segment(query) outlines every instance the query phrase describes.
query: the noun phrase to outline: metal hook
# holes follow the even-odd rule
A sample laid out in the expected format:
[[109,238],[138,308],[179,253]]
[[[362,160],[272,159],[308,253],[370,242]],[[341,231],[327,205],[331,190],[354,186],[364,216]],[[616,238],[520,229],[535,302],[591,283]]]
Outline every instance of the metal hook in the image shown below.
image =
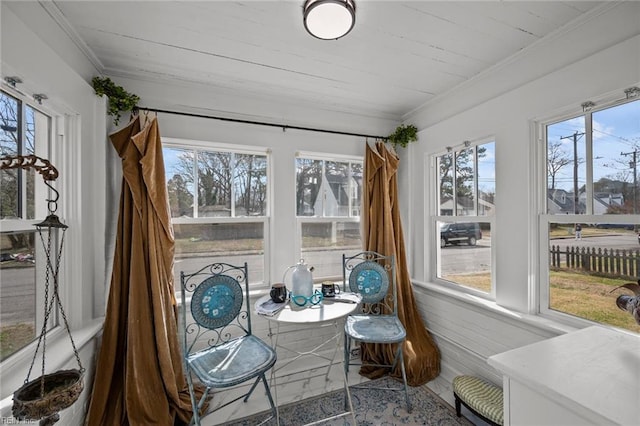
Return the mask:
[[48,182],[50,181],[44,181],[45,185],[49,187],[50,189],[54,194],[54,198],[50,199],[46,199],[46,200],[48,204],[48,209],[50,214],[55,213],[57,210],[57,202],[59,198],[59,192]]

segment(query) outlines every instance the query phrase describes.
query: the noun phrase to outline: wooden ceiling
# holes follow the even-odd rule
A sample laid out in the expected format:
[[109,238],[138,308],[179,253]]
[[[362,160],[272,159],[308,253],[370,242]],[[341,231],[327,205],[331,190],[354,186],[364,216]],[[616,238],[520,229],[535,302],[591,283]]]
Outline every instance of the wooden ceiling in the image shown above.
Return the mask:
[[297,104],[354,110],[374,117],[397,119],[462,83],[484,72],[542,39],[562,30],[563,26],[602,4],[594,1],[392,1],[356,0],[356,23],[352,32],[342,39],[331,41],[318,40],[306,33],[302,21],[302,1],[281,1],[59,1],[40,2],[104,75],[199,85],[214,95],[217,91]]

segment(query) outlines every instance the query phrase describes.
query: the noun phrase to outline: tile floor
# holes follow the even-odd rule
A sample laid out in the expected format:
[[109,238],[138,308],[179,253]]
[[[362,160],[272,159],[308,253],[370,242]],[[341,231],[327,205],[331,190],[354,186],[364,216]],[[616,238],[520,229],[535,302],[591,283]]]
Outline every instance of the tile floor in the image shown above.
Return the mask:
[[[275,382],[275,387],[271,381],[272,393],[277,405],[282,405],[311,397],[342,388],[343,384],[342,363],[337,361],[332,366],[327,377],[327,367],[316,366],[306,370],[298,365],[287,371],[279,370]],[[269,409],[268,401],[262,392],[263,388],[260,384],[246,404],[240,400],[233,403],[217,412],[202,419],[202,426],[212,426],[221,424],[227,421],[245,417],[252,414]],[[439,395],[444,401],[453,407],[453,398],[450,387],[442,383],[438,378],[425,385],[429,389]],[[245,388],[241,388],[235,391],[228,391],[222,392],[217,400],[219,404],[232,399],[234,395],[240,395]],[[357,373],[357,367],[350,370],[349,377],[349,384],[353,385],[368,380]],[[478,425],[486,424],[463,407],[463,416]]]
[[[271,380],[272,394],[277,405],[282,405],[320,395],[327,392],[340,389],[344,386],[343,375],[342,371],[343,367],[342,362],[335,362],[329,370],[327,375],[327,366],[317,366],[304,370],[298,365],[292,364],[292,368],[286,367],[278,371],[275,380],[275,386],[272,378],[266,377]],[[202,426],[209,426],[218,425],[227,421],[240,418],[269,409],[269,403],[263,391],[263,386],[259,384],[254,393],[246,403],[241,400],[235,402],[217,412],[202,419]],[[221,392],[218,404],[222,404],[226,401],[233,399],[234,395],[240,395],[248,387],[243,387],[237,390]],[[357,368],[352,368],[349,374],[349,384],[356,384],[368,380],[357,373]]]

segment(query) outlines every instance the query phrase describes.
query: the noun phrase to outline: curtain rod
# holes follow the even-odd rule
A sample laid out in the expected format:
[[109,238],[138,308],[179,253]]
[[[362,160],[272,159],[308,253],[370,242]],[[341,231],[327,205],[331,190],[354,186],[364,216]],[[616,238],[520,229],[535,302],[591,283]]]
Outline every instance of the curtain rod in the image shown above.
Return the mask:
[[191,117],[212,119],[237,123],[257,125],[282,128],[284,132],[287,129],[291,129],[307,131],[320,132],[334,134],[352,136],[357,136],[376,139],[387,140],[388,138],[383,136],[371,135],[346,132],[308,127],[294,126],[290,125],[264,122],[238,119],[223,117],[199,114],[185,112],[165,110],[140,106],[133,108],[134,113],[141,110],[152,112],[186,116]]

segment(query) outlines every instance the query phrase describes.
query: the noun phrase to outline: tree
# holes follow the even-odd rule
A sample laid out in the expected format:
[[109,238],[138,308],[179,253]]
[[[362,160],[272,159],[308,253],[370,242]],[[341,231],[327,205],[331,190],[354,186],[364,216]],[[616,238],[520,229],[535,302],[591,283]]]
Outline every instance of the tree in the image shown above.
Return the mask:
[[266,211],[266,190],[267,166],[266,157],[257,155],[245,154],[236,154],[236,159],[234,169],[234,179],[236,203],[236,207],[242,207],[246,215],[254,215],[252,214],[264,215]]
[[[0,92],[0,157],[11,156],[18,155],[19,146],[18,133],[18,104],[17,100]],[[19,177],[22,172],[18,169],[10,169],[1,172],[1,182],[2,188],[0,192],[0,218],[11,218],[19,217],[18,204],[18,183]]]
[[561,169],[568,165],[574,163],[571,154],[563,150],[561,141],[552,141],[554,142],[549,142],[547,156],[547,172],[550,180],[549,185],[549,189],[556,189],[556,178]]
[[181,174],[175,174],[167,183],[167,187],[171,212],[172,217],[191,216],[193,211],[193,195],[189,190],[187,182]]
[[296,185],[296,214],[299,216],[306,216],[313,215],[315,212],[308,212],[305,206],[312,207],[318,195],[322,181],[322,160],[299,158],[297,160]]
[[[459,203],[467,203],[470,205],[473,203],[475,191],[474,182],[476,176],[475,163],[475,159],[473,155],[475,149],[470,148],[459,151],[456,155],[456,197]],[[482,147],[477,150],[480,151]]]
[[216,211],[226,211],[230,216],[231,212],[231,183],[232,179],[231,158],[231,153],[206,151],[198,153],[197,161],[198,167],[198,206],[203,214],[205,209],[212,209]]
[[[0,157],[35,154],[36,128],[35,114],[40,114],[28,105],[24,109],[24,114],[22,114],[22,103],[16,99],[0,91]],[[0,218],[35,218],[35,183],[36,175],[34,170],[11,169],[0,172]],[[20,130],[24,121],[24,135]],[[43,133],[49,129],[42,129]],[[23,185],[26,191],[21,189]]]
[[476,195],[475,192],[474,181],[476,177],[476,158],[482,158],[486,156],[486,148],[480,145],[473,148],[466,148],[454,153],[449,153],[439,157],[439,175],[440,179],[439,184],[440,198],[441,202],[445,200],[453,199],[454,189],[454,173],[455,175],[455,194],[458,201],[466,200],[471,203]]
[[[0,157],[35,154],[35,135],[36,137],[35,116],[36,112],[29,105],[25,109],[25,114],[21,114],[22,106],[20,101],[10,95],[0,92]],[[27,170],[18,168],[0,171],[0,218],[35,218],[35,184],[36,174],[34,170]],[[35,232],[23,232],[7,234],[13,252],[24,251],[33,252],[35,237]],[[19,131],[24,121],[24,134]],[[26,191],[21,190],[23,181]]]
[[[178,156],[178,164],[174,166],[174,170],[182,176],[184,185],[187,186],[197,181],[198,207],[200,216],[225,215],[231,215],[232,202],[237,210],[236,215],[264,215],[266,211],[267,163],[265,155],[239,154],[227,152],[209,151],[186,151]],[[194,161],[197,161],[197,180],[194,174]]]

